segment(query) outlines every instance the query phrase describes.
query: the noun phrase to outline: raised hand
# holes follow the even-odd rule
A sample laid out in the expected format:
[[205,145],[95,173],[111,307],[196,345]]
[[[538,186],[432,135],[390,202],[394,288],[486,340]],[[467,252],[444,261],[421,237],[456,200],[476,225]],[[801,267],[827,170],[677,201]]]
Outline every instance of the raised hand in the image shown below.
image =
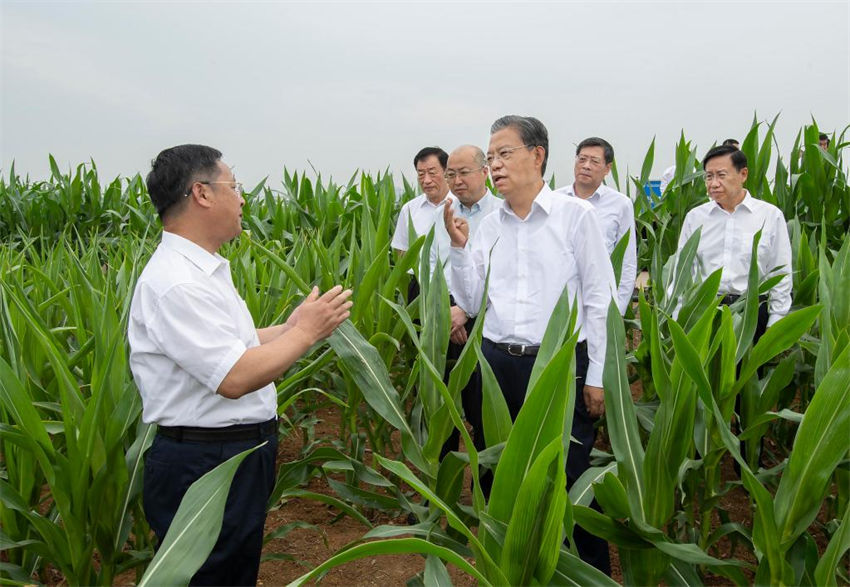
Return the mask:
[[452,202],[452,198],[446,198],[444,205],[444,220],[445,226],[450,238],[452,247],[463,248],[467,242],[469,234],[469,226],[467,221],[462,218],[455,218],[454,213],[451,207]]

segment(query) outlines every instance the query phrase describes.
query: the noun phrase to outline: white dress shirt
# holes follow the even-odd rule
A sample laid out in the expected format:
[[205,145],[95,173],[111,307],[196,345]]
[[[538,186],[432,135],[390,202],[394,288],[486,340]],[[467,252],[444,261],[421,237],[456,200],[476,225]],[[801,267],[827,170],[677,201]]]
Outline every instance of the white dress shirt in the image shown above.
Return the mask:
[[216,393],[221,382],[245,351],[260,344],[257,332],[247,307],[233,285],[228,261],[218,254],[214,255],[187,239],[164,230],[161,242],[139,277],[131,304],[128,328],[131,369],[142,399],[144,422],[172,426],[222,427],[234,424],[263,422],[275,417],[277,407],[275,386],[271,384],[237,399],[228,399]]
[[614,292],[613,270],[605,248],[597,216],[591,205],[579,199],[561,197],[544,185],[532,204],[529,214],[521,220],[506,203],[483,219],[475,236],[469,239],[465,248],[451,247],[452,288],[457,304],[469,314],[478,314],[489,263],[490,279],[483,335],[496,343],[540,344],[554,308],[566,285],[570,299],[577,298],[577,327],[580,331],[579,340],[587,340],[590,363],[586,379],[588,385],[601,386],[606,347],[606,325],[607,311]]
[[[629,241],[623,258],[617,296],[618,305],[621,315],[624,315],[634,292],[637,271],[635,222],[633,204],[627,196],[605,185],[601,184],[591,197],[584,199],[593,206],[598,215],[606,248],[610,255],[622,237],[629,232]],[[574,185],[569,185],[555,191],[573,197],[578,197],[574,190]]]
[[694,270],[694,275],[702,281],[716,270],[722,268],[722,276],[719,290],[721,294],[743,294],[747,289],[753,237],[761,229],[762,235],[758,245],[758,263],[759,279],[764,280],[767,276],[784,273],[782,280],[770,290],[768,327],[788,313],[791,305],[792,277],[792,257],[790,241],[784,216],[776,206],[754,198],[747,192],[743,200],[731,213],[726,211],[715,202],[710,201],[693,209],[686,215],[680,235],[678,249],[679,253],[688,239],[698,228],[702,228]]
[[[443,219],[444,210],[443,203],[433,204],[423,194],[406,203],[400,211],[392,241],[392,248],[405,251],[410,247],[408,235],[408,219],[411,219],[417,237],[425,235],[430,231],[432,226],[435,227],[433,244],[429,253],[430,265],[432,273],[438,265],[442,266],[448,286],[451,292],[450,265],[449,253],[450,241]],[[459,199],[450,192],[447,196],[452,198],[452,208],[456,216],[465,218],[469,224],[470,235],[474,234],[482,219],[500,206],[502,200],[487,191],[483,197],[469,208],[460,203]]]

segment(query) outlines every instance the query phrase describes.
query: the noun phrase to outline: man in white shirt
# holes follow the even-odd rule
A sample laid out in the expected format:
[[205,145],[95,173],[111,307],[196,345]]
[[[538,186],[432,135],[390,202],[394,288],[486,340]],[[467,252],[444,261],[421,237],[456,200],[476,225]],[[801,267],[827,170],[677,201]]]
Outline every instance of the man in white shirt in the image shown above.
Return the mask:
[[598,214],[607,252],[611,254],[624,235],[628,234],[628,241],[622,263],[617,296],[617,300],[620,313],[624,315],[633,295],[637,271],[636,244],[633,204],[627,196],[603,184],[604,179],[610,171],[614,156],[613,148],[606,140],[596,137],[590,137],[580,142],[577,147],[574,171],[575,177],[574,184],[560,188],[555,192],[583,199],[591,204]]
[[[543,180],[548,154],[548,134],[544,125],[534,117],[504,116],[492,124],[487,159],[493,183],[506,200],[499,209],[483,219],[474,238],[469,239],[468,222],[446,207],[444,218],[451,242],[452,287],[457,303],[472,316],[479,311],[488,264],[490,275],[482,350],[501,387],[513,419],[523,404],[535,358],[553,309],[566,286],[570,299],[577,298],[577,326],[580,332],[576,355],[576,398],[572,432],[579,444],[570,445],[567,462],[568,485],[573,483],[589,465],[589,455],[595,439],[594,420],[604,412],[602,373],[605,358],[607,310],[615,291],[613,272],[593,206],[578,198],[566,198],[552,192]],[[576,527],[575,539],[582,558],[610,574],[607,543]]]
[[753,198],[743,186],[748,176],[747,159],[743,152],[731,145],[721,145],[710,150],[703,159],[704,178],[710,201],[691,210],[685,217],[679,240],[679,252],[693,233],[701,227],[701,235],[694,269],[697,280],[703,280],[716,270],[723,268],[719,292],[728,304],[746,291],[750,267],[753,238],[756,232],[762,231],[757,251],[759,279],[763,280],[771,275],[783,274],[782,279],[769,291],[767,304],[761,304],[756,335],[756,341],[766,329],[788,313],[791,305],[792,277],[792,261],[790,241],[785,220],[781,211],[772,204]]
[[233,479],[218,540],[205,563],[192,578],[192,584],[256,585],[267,502],[274,485],[277,441],[277,403],[274,382],[317,342],[327,337],[349,314],[351,292],[336,286],[320,297],[315,289],[283,324],[256,329],[245,303],[234,288],[228,261],[217,253],[221,246],[241,233],[242,188],[216,149],[199,145],[183,145],[164,150],[155,159],[147,179],[148,192],[163,224],[162,240],[139,277],[131,304],[128,331],[131,369],[143,402],[143,421],[158,424],[157,435],[145,458],[143,504],[148,521],[161,545],[186,490],[198,478],[232,456],[266,442],[245,459]]
[[[439,147],[425,147],[418,152],[414,158],[414,164],[417,174],[417,180],[422,193],[404,204],[399,214],[391,244],[397,255],[403,255],[410,246],[410,226],[413,226],[413,235],[417,238],[427,234],[435,224],[439,227],[442,214],[442,205],[449,193],[449,189],[444,176],[449,154]],[[435,230],[433,245],[430,252],[431,272],[437,267],[437,258],[445,261],[448,255],[448,239],[445,231]],[[412,301],[419,293],[419,284],[414,278],[410,284],[408,292],[408,302]]]
[[[482,219],[501,205],[501,200],[488,191],[486,183],[488,172],[485,155],[479,147],[465,144],[455,149],[448,158],[445,178],[454,197],[447,199],[445,205],[451,206],[453,213],[466,220],[471,235],[475,234]],[[471,330],[472,322],[464,311],[455,304],[452,296],[451,315],[452,324],[450,342],[447,357],[448,361],[455,361],[459,358]],[[481,402],[480,373],[476,369],[467,385],[461,392],[462,405],[467,419],[473,426],[473,430],[481,431]],[[459,443],[459,431],[455,429],[443,448],[443,456],[451,450],[457,450]],[[482,434],[476,433],[473,439],[477,449],[482,450],[486,447]],[[435,229],[448,236],[441,221]]]

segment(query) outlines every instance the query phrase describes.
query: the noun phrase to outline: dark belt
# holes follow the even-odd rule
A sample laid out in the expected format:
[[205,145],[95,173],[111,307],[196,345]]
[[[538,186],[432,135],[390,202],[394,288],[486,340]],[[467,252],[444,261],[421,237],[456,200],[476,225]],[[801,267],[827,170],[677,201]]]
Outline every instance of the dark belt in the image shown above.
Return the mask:
[[215,428],[177,426],[158,426],[157,433],[165,437],[181,442],[185,441],[192,442],[219,442],[257,440],[277,433],[277,418],[268,421],[259,423],[232,425],[227,427]]
[[[734,303],[740,299],[741,295],[739,294],[724,294],[721,298],[720,303],[723,305],[730,305]],[[759,295],[759,302],[762,303],[766,302],[768,300],[768,296],[765,294]]]
[[497,343],[487,340],[498,349],[512,356],[518,357],[525,356],[535,356],[539,353],[540,345],[529,345],[513,343]]

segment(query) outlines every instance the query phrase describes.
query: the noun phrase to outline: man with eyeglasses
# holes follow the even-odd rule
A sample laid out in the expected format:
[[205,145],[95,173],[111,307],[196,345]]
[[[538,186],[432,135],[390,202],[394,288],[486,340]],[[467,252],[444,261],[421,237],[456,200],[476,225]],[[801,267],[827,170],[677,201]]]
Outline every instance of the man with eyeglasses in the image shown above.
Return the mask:
[[[445,209],[444,220],[451,242],[452,287],[457,303],[471,315],[479,313],[488,268],[489,284],[482,350],[499,383],[513,420],[523,404],[536,356],[551,314],[565,287],[570,300],[576,299],[579,340],[576,350],[576,400],[571,433],[578,443],[571,443],[567,460],[568,487],[590,466],[589,455],[595,439],[594,420],[604,412],[602,373],[606,349],[606,318],[615,290],[614,276],[594,207],[579,198],[567,198],[554,193],[543,180],[549,150],[547,129],[536,117],[506,116],[493,122],[487,158],[494,186],[505,199],[497,211],[484,218],[473,238],[469,238],[469,221],[456,217],[450,206]],[[610,574],[607,543],[576,526],[574,537],[582,559]]]
[[[448,158],[445,178],[454,198],[447,198],[444,205],[451,206],[453,213],[465,219],[469,228],[470,235],[474,235],[483,218],[498,208],[502,202],[488,190],[486,183],[488,172],[485,155],[478,146],[464,145],[455,149]],[[472,320],[451,298],[451,332],[447,358],[449,362],[455,361],[459,358],[471,330]],[[481,401],[480,374],[477,370],[472,375],[467,385],[461,392],[462,405],[467,419],[473,426],[473,430],[481,430]],[[460,435],[458,429],[453,429],[452,434],[444,445],[441,457],[458,448]],[[473,439],[477,449],[482,450],[485,446],[482,434],[476,433]],[[438,227],[447,236],[442,221]]]
[[637,271],[636,245],[633,204],[627,196],[603,184],[604,179],[610,172],[614,156],[613,148],[606,140],[596,137],[590,137],[580,142],[576,149],[573,184],[561,188],[555,191],[571,197],[578,197],[590,203],[598,214],[607,252],[610,255],[621,240],[628,234],[628,242],[623,256],[618,288],[617,301],[620,312],[623,316],[633,296]]
[[[432,272],[436,269],[438,257],[444,263],[448,255],[448,238],[444,231],[440,230],[441,224],[442,205],[449,194],[449,189],[444,176],[449,154],[439,147],[425,147],[418,152],[414,158],[414,164],[417,174],[417,180],[422,193],[403,205],[398,217],[394,234],[391,243],[398,256],[403,255],[409,248],[411,240],[427,234],[437,224],[430,254]],[[412,301],[419,294],[419,283],[412,278],[408,291],[408,302]]]
[[242,297],[235,290],[228,261],[217,253],[222,245],[241,234],[243,190],[217,149],[199,145],[183,145],[163,150],[153,162],[147,178],[148,192],[163,224],[162,239],[137,281],[131,303],[128,330],[131,369],[143,403],[142,421],[158,425],[157,434],[145,458],[143,502],[146,518],[161,545],[184,495],[192,483],[230,457],[261,444],[240,466],[230,487],[221,530],[212,552],[190,582],[196,585],[256,585],[260,559],[267,502],[274,485],[277,450],[276,392],[274,382],[316,343],[330,335],[349,315],[351,291],[336,286],[320,297],[317,287],[283,324],[257,329]]

